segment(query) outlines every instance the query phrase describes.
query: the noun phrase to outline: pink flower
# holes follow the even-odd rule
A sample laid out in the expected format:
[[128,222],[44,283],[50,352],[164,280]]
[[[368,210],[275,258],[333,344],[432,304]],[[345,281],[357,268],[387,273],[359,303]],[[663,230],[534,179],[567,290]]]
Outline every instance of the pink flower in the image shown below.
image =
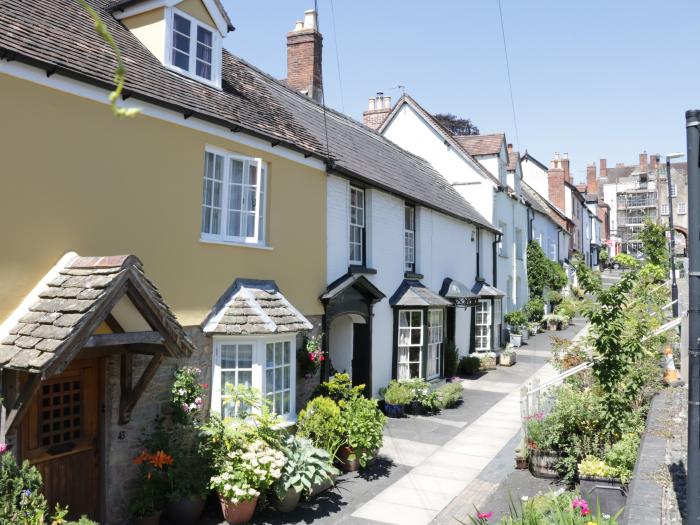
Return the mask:
[[488,520],[493,516],[493,512],[483,513],[479,512],[477,515],[478,519],[483,520]]
[[0,454],[4,453],[9,450],[9,445],[6,443],[0,443]]
[[185,412],[189,412],[190,408],[188,404],[187,403],[183,403],[182,406],[182,410]]
[[582,516],[587,516],[590,512],[587,501],[581,498],[582,499],[576,498],[575,497],[572,501],[572,508],[577,509],[575,508],[580,508],[580,512]]

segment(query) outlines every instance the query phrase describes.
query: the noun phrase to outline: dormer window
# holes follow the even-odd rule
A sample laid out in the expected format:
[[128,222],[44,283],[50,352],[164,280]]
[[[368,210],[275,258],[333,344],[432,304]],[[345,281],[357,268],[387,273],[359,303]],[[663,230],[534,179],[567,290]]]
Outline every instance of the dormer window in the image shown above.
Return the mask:
[[221,44],[219,35],[216,30],[204,24],[190,16],[176,9],[171,9],[171,14],[168,18],[169,25],[166,55],[167,65],[176,70],[198,80],[220,87],[221,51]]

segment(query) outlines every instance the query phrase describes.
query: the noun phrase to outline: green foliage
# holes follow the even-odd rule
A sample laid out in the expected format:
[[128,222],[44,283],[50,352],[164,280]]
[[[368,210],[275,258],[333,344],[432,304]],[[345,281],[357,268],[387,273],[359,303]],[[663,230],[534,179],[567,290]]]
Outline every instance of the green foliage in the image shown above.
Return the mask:
[[616,470],[601,459],[591,455],[584,458],[579,464],[578,469],[581,476],[606,479],[617,478],[617,474]]
[[589,267],[581,254],[576,254],[572,262],[579,285],[583,291],[590,293],[594,293],[602,289],[602,277],[600,272]]
[[639,261],[634,257],[625,253],[621,253],[613,257],[613,262],[619,264],[621,268],[638,269],[640,265]]
[[[83,515],[76,521],[66,522],[65,525],[99,525],[99,523],[89,519],[87,516]],[[61,524],[60,520],[57,524],[57,525]],[[54,521],[52,524],[53,525]]]
[[286,460],[281,476],[275,485],[275,492],[278,498],[282,499],[291,487],[299,493],[309,494],[313,487],[340,473],[332,466],[333,458],[326,450],[315,447],[309,439],[297,436],[287,436],[284,440],[281,448]]
[[437,393],[441,404],[445,408],[451,408],[458,404],[462,399],[464,390],[460,382],[454,382],[452,383],[447,383],[438,389]]
[[386,420],[386,416],[379,410],[376,399],[368,399],[360,396],[346,400],[340,401],[341,417],[344,436],[344,443],[352,448],[357,459],[362,467],[366,466],[367,461],[374,456],[383,443],[383,431]]
[[318,447],[322,448],[334,458],[338,449],[344,442],[343,418],[341,416],[341,410],[337,403],[328,397],[320,396],[311,400],[299,414],[297,425],[297,432],[299,436],[308,438]]
[[[518,509],[511,499],[508,516],[502,518],[499,525],[618,525],[618,518],[624,509],[620,509],[614,516],[604,516],[599,507],[594,511],[589,503],[581,498],[576,492],[553,493],[553,492],[545,495],[538,495],[533,498],[521,503]],[[472,525],[487,525],[491,523],[489,513],[482,513],[477,510],[477,515],[469,517]]]
[[554,313],[565,317],[571,319],[575,317],[578,312],[580,308],[580,303],[574,299],[566,298],[555,308]]
[[176,370],[175,377],[171,390],[171,403],[173,411],[172,416],[174,421],[183,424],[189,424],[201,417],[201,411],[203,406],[204,392],[204,384],[200,383],[201,369],[194,367],[181,367]]
[[43,482],[39,471],[26,460],[21,464],[17,464],[12,454],[4,451],[0,456],[0,523],[23,525],[43,525],[45,520],[48,516],[48,504],[42,493]]
[[553,290],[559,290],[565,286],[568,280],[564,269],[556,262],[549,259],[545,254],[537,241],[529,241],[527,249],[527,262],[528,284],[531,297],[542,297],[546,288]]
[[413,401],[413,392],[409,387],[396,381],[391,381],[384,392],[383,396],[386,403],[393,405],[406,405]]
[[306,377],[311,377],[317,373],[326,357],[322,349],[322,344],[323,334],[319,334],[309,337],[305,337],[303,346],[297,349],[297,359],[299,371]]
[[665,269],[670,268],[669,257],[669,252],[666,237],[666,230],[664,226],[649,219],[648,218],[638,236],[639,239],[642,243],[642,252],[645,256],[646,263],[655,265]]
[[403,385],[410,389],[412,393],[412,401],[418,402],[424,410],[430,413],[436,413],[440,411],[442,407],[440,400],[437,394],[430,386],[424,378],[413,378],[411,379],[405,379],[398,381]]
[[456,346],[454,340],[447,340],[445,344],[444,367],[444,373],[445,377],[451,377],[456,375],[457,373],[459,358],[459,350]]
[[360,385],[353,387],[349,374],[342,373],[338,373],[325,382],[320,384],[314,391],[313,397],[323,396],[331,399],[336,402],[346,401],[358,396],[362,395],[365,385]]
[[525,313],[529,322],[540,322],[544,315],[544,300],[540,297],[532,297],[526,304],[524,308]]
[[504,319],[507,324],[510,325],[514,332],[518,332],[526,327],[528,319],[526,313],[522,310],[515,310],[504,315]]
[[623,435],[621,439],[607,448],[604,458],[605,462],[615,471],[615,477],[620,479],[623,484],[629,484],[635,465],[640,444],[640,436],[638,432],[630,432]]
[[451,135],[456,135],[460,136],[467,135],[478,135],[479,131],[478,127],[474,125],[470,119],[459,117],[450,113],[445,114],[435,114],[434,117],[437,121],[449,131]]
[[458,372],[460,376],[468,376],[473,374],[479,371],[480,365],[480,360],[477,356],[469,355],[470,356],[465,356],[460,359],[458,367]]
[[608,261],[609,257],[609,253],[608,253],[607,249],[601,249],[599,253],[599,258],[600,262],[604,264]]
[[553,290],[551,290],[546,293],[544,298],[546,302],[550,304],[551,305],[558,305],[562,300],[562,296],[560,292]]

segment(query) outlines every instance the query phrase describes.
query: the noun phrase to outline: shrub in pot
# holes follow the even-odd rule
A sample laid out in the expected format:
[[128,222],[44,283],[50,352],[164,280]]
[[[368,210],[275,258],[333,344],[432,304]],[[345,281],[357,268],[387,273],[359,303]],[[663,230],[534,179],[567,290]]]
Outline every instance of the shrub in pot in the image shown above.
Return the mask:
[[479,371],[480,367],[480,360],[477,356],[473,355],[468,355],[470,356],[465,356],[460,359],[458,367],[458,372],[460,376],[468,376],[473,374]]
[[444,408],[451,408],[462,402],[464,389],[461,383],[449,383],[444,385],[437,390],[437,393],[441,403]]
[[384,409],[387,416],[397,418],[404,416],[404,409],[413,399],[413,392],[409,387],[396,381],[389,382],[389,384],[383,394],[384,402]]
[[517,357],[516,353],[514,349],[508,346],[505,351],[500,354],[499,359],[499,363],[501,366],[505,366],[509,367],[515,365]]
[[352,399],[340,402],[342,425],[344,436],[343,444],[338,453],[341,469],[348,471],[356,470],[361,467],[365,467],[368,461],[376,454],[383,442],[383,431],[386,421],[386,417],[379,409],[376,400],[359,396]]
[[568,319],[560,315],[556,314],[548,314],[543,318],[543,322],[545,322],[548,330],[551,331],[561,330],[565,324],[568,324]]
[[625,506],[627,494],[625,486],[617,476],[618,472],[604,461],[594,456],[589,456],[580,462],[578,467],[580,480],[579,488],[583,497],[590,501],[597,501],[601,512],[612,515],[617,512]]
[[510,341],[515,348],[521,346],[523,336],[522,331],[527,325],[527,317],[524,312],[520,310],[517,310],[512,312],[507,313],[504,317],[505,322],[510,326]]
[[327,381],[318,385],[314,392],[313,398],[321,396],[329,398],[337,403],[344,400],[348,400],[363,394],[366,385],[361,385],[353,386],[349,374],[343,373],[337,373]]
[[479,370],[484,371],[495,370],[497,365],[497,354],[494,352],[479,352],[478,357],[480,364]]
[[297,434],[301,437],[308,437],[316,446],[325,450],[333,459],[344,440],[343,420],[341,416],[341,410],[338,404],[329,398],[322,396],[311,400],[299,414],[297,422]]
[[524,307],[524,311],[526,315],[529,322],[536,323],[540,323],[544,314],[544,302],[541,298],[537,297],[533,297],[528,301]]
[[541,325],[541,321],[536,321],[538,322],[529,322],[528,325],[527,324],[530,335],[534,336],[535,335],[540,331]]
[[311,494],[316,487],[320,487],[339,473],[332,465],[333,458],[324,450],[314,446],[309,439],[296,436],[287,436],[282,443],[281,448],[286,460],[280,477],[274,485],[274,492],[276,500],[275,505],[276,509],[282,512],[291,512],[296,506],[302,494]]
[[260,493],[273,485],[281,476],[286,460],[283,453],[270,447],[262,440],[258,439],[243,447],[233,449],[226,454],[226,459],[217,466],[217,471],[210,481],[210,487],[217,492],[225,520],[232,525],[240,525],[249,522],[254,513]]
[[442,406],[436,392],[431,387],[425,379],[420,378],[398,380],[400,384],[408,388],[412,393],[412,400],[409,406],[409,412],[416,414],[434,414],[440,411]]
[[172,458],[162,450],[155,451],[143,450],[133,461],[140,469],[139,476],[131,502],[130,507],[140,525],[158,525],[165,503],[165,495],[168,488],[167,469],[173,462]]

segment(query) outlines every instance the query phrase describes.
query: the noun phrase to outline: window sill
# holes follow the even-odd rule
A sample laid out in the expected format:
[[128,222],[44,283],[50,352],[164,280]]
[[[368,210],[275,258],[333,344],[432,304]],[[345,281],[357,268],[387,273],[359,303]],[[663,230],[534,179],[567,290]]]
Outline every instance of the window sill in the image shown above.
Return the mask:
[[369,267],[358,265],[350,265],[347,271],[351,274],[362,274],[373,275],[377,274],[377,270],[372,268],[367,268]]
[[262,244],[256,244],[240,242],[220,240],[206,239],[200,238],[199,242],[207,244],[212,244],[229,246],[249,248],[256,249],[272,251],[274,248],[270,246]]
[[424,275],[422,274],[417,273],[413,272],[405,272],[404,274],[404,278],[409,279],[416,280],[420,280],[424,279]]

